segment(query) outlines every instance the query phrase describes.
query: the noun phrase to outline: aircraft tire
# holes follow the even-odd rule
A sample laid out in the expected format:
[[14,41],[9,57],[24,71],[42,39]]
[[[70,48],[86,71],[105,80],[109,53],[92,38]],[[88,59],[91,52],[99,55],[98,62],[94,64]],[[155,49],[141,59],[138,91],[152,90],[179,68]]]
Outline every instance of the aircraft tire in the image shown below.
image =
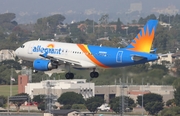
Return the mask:
[[99,75],[99,73],[98,72],[93,72],[95,73],[95,77],[96,79]]
[[91,72],[90,75],[91,78],[97,78],[99,75],[99,73],[97,72]]
[[73,79],[74,78],[74,74],[72,73],[66,73],[65,75],[66,79]]
[[70,79],[74,79],[74,74],[72,73],[70,73]]

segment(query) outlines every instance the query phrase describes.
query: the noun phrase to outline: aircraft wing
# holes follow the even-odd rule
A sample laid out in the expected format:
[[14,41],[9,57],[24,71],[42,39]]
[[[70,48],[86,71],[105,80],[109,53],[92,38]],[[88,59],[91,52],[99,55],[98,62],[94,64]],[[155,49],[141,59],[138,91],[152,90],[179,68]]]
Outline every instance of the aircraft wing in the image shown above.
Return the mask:
[[80,67],[85,68],[90,67],[94,67],[96,66],[92,63],[85,61],[78,60],[70,58],[55,57],[48,55],[46,53],[44,54],[40,54],[41,57],[51,60],[52,63],[55,63],[59,65],[64,64],[69,64],[75,67]]
[[135,55],[133,55],[132,58],[134,61],[138,61],[148,59],[146,57]]

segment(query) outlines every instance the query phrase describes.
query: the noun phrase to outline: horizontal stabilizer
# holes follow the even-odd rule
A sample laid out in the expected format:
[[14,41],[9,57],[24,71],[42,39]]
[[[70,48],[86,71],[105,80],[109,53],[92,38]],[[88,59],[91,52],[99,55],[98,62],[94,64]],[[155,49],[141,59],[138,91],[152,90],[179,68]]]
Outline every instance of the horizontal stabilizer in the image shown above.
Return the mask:
[[135,55],[131,57],[133,58],[132,59],[135,61],[138,61],[143,60],[148,58],[144,57]]
[[157,49],[156,48],[152,50],[151,49],[150,53],[156,54]]

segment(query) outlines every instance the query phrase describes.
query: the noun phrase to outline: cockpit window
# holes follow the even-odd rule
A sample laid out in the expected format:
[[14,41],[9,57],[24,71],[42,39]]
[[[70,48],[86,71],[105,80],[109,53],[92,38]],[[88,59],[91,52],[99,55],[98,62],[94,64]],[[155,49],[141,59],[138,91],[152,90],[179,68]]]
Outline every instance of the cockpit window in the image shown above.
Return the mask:
[[24,48],[25,46],[26,45],[22,45],[21,48]]

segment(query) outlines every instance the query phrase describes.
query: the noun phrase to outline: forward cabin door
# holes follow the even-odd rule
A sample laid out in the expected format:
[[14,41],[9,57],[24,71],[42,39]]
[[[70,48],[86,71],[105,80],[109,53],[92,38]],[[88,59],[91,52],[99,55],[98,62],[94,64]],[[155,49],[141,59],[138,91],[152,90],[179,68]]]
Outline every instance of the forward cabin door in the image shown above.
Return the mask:
[[33,52],[34,43],[30,43],[29,46],[28,50],[28,54],[32,54]]

